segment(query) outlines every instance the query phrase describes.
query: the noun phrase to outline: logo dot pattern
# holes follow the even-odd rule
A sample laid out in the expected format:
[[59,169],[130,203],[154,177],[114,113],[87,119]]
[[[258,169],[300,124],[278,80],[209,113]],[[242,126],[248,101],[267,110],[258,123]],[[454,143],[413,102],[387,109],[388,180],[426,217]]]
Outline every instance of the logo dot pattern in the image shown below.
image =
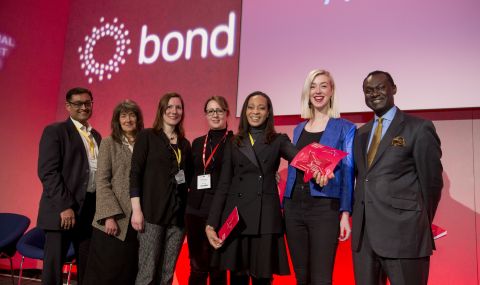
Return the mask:
[[[119,24],[118,22],[118,18],[114,18],[112,23],[106,22],[104,17],[100,17],[100,28],[93,27],[90,35],[84,37],[84,45],[78,48],[79,58],[81,64],[81,68],[88,79],[88,83],[92,84],[95,78],[102,82],[105,79],[110,80],[114,73],[118,73],[120,70],[120,66],[126,64],[126,56],[131,54],[132,52],[131,48],[129,48],[131,41],[128,36],[129,32],[123,23]],[[106,38],[110,38],[114,40],[115,44],[115,48],[114,52],[106,62],[98,62],[94,57],[93,52],[95,47],[101,40],[105,40]]]

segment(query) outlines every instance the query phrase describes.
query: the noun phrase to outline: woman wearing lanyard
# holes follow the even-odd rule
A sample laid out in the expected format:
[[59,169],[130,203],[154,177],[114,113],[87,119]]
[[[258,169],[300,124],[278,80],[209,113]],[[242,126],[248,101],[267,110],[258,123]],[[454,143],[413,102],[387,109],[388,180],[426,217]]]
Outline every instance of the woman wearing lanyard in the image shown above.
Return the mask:
[[352,209],[352,199],[354,176],[353,153],[352,149],[354,136],[356,128],[354,124],[346,120],[340,118],[335,106],[335,87],[333,79],[329,72],[324,70],[314,70],[309,73],[305,81],[301,98],[302,109],[301,116],[308,120],[298,124],[294,130],[293,141],[299,150],[312,142],[317,142],[321,144],[345,151],[349,154],[338,164],[334,171],[334,177],[327,182],[325,179],[319,183],[303,180],[304,172],[289,166],[286,187],[284,195],[284,209],[288,244],[297,281],[297,284],[332,284],[333,269],[338,241],[346,241],[350,235],[349,213]]
[[226,285],[226,271],[217,269],[210,266],[213,249],[209,244],[204,231],[211,203],[216,190],[222,167],[222,160],[225,143],[231,140],[232,132],[227,130],[227,121],[229,113],[229,109],[228,104],[225,98],[221,96],[213,96],[206,101],[204,108],[206,119],[210,129],[207,134],[195,139],[192,144],[192,152],[194,167],[194,174],[188,196],[186,213],[185,218],[191,270],[189,280],[189,285],[206,285],[209,277],[211,285]]
[[94,226],[91,242],[88,261],[85,276],[84,284],[134,284],[137,272],[138,242],[136,232],[130,225],[130,220],[132,211],[129,192],[129,179],[132,153],[136,138],[136,134],[143,129],[143,117],[139,106],[131,100],[125,100],[115,107],[111,122],[111,136],[103,140],[99,150],[98,159],[98,168],[96,174],[96,210],[92,225]]
[[183,121],[184,117],[183,101],[180,95],[176,93],[167,93],[160,99],[153,128],[144,130],[138,134],[136,144],[133,152],[130,179],[130,193],[133,213],[131,221],[134,229],[138,231],[139,249],[138,273],[135,284],[172,284],[175,266],[184,238],[184,218],[188,185],[190,181],[192,170],[190,142],[184,137]]
[[[276,175],[281,157],[288,160],[292,160],[297,151],[286,135],[276,133],[274,127],[273,110],[270,98],[266,94],[257,91],[248,96],[243,105],[238,132],[233,141],[226,144],[222,164],[222,171],[220,181],[214,197],[205,230],[210,243],[218,252],[220,269],[232,270],[231,279],[231,285],[243,284],[248,285],[251,278],[253,285],[260,284],[271,284],[273,274],[284,275],[289,274],[289,267],[284,238],[282,213],[280,207],[280,200],[277,188]],[[216,233],[236,206],[240,217],[239,223],[225,240],[219,239]]]

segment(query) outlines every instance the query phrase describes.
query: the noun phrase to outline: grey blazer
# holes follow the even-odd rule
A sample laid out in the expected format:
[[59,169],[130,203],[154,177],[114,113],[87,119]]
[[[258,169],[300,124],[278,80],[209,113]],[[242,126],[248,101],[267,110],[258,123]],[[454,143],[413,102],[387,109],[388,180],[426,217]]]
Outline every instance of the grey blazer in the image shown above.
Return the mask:
[[132,211],[129,190],[129,177],[131,165],[131,160],[132,154],[127,145],[117,143],[110,137],[103,140],[99,150],[98,161],[98,167],[96,175],[96,211],[92,225],[96,228],[105,231],[105,219],[114,216],[119,227],[120,232],[117,238],[123,241],[125,239]]
[[413,117],[397,109],[395,117],[381,141],[371,166],[367,168],[367,153],[368,139],[373,126],[373,120],[367,123],[359,129],[355,137],[354,150],[355,165],[357,170],[354,208],[353,206],[352,251],[359,252],[363,233],[367,232],[371,247],[378,255],[388,258],[417,258],[431,255],[435,247],[431,230],[431,226],[441,195],[443,185],[440,140],[431,121]]

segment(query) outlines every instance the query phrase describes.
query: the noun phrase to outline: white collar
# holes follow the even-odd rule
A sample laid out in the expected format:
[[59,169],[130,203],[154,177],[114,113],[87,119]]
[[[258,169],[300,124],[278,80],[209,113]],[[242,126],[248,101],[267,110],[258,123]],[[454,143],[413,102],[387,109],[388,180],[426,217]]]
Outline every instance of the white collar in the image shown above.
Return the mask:
[[86,130],[88,132],[90,132],[92,130],[92,126],[87,122],[87,126],[83,125],[83,124],[76,120],[71,117],[70,118],[75,126],[75,127],[79,129]]

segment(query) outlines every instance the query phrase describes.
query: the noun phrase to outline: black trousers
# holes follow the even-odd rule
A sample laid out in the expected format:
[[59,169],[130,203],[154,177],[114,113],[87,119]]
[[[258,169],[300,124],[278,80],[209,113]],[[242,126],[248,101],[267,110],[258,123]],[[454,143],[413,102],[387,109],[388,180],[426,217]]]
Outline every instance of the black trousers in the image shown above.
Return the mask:
[[92,233],[92,228],[91,224],[94,216],[96,203],[95,198],[95,193],[87,193],[80,216],[76,217],[76,226],[71,230],[52,231],[48,230],[45,231],[46,237],[44,249],[44,258],[43,265],[42,284],[47,285],[59,285],[63,284],[63,274],[62,270],[68,248],[71,242],[73,242],[77,267],[78,285],[82,285],[84,275],[87,263],[89,253],[90,241]]
[[253,285],[268,285],[272,284],[272,279],[268,278],[257,278],[246,275],[239,275],[234,272],[232,272],[230,276],[230,285],[249,285],[250,280],[251,278],[252,284]]
[[354,270],[355,281],[357,285],[385,285],[388,278],[391,285],[427,285],[428,281],[430,257],[412,258],[386,258],[377,255],[372,248],[367,234],[364,230],[359,252],[353,252]]
[[317,197],[311,197],[309,186],[295,186],[291,199],[285,199],[285,205],[284,209],[286,226],[286,234],[297,282],[297,284],[332,284],[332,278],[336,252],[338,244],[339,228],[340,217],[339,210],[339,203],[338,199],[333,199]]
[[226,285],[227,283],[226,271],[217,269],[210,266],[211,259],[214,249],[209,243],[205,233],[206,219],[196,215],[186,214],[185,219],[187,234],[187,239],[189,251],[190,264],[191,270],[189,278],[189,285],[207,285],[207,279],[210,278],[210,285]]

